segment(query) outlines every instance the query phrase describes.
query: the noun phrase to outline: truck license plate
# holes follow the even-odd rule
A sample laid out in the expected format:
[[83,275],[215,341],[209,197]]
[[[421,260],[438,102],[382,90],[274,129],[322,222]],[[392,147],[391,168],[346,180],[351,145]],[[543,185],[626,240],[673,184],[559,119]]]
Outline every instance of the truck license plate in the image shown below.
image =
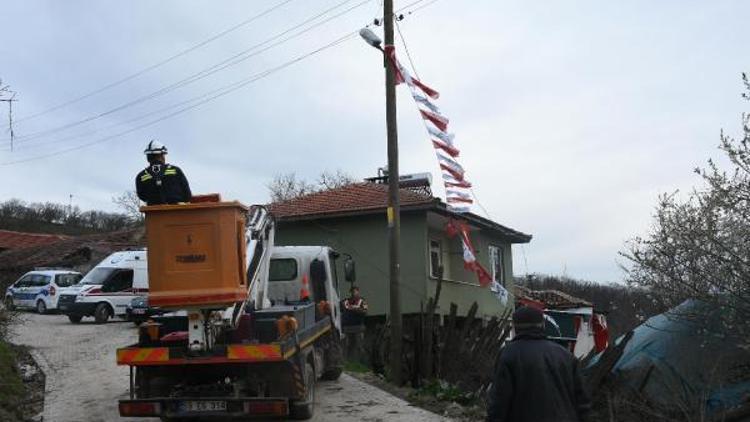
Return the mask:
[[227,405],[226,401],[183,401],[181,404],[182,411],[189,412],[206,412],[227,411]]
[[136,308],[137,309],[132,309],[132,313],[140,315],[145,314],[146,309],[142,309]]

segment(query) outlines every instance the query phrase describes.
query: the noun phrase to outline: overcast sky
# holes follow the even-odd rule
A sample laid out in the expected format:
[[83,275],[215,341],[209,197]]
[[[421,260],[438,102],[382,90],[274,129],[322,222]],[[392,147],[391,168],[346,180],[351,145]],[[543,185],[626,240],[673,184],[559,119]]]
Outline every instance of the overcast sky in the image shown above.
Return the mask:
[[[741,98],[740,72],[750,69],[746,50],[750,1],[561,1],[425,0],[409,8],[401,26],[420,78],[441,92],[439,104],[451,121],[463,162],[480,202],[495,221],[533,235],[532,243],[514,250],[515,273],[550,273],[601,281],[622,281],[617,254],[627,239],[647,232],[659,193],[680,189],[684,192],[700,182],[691,169],[716,156],[720,130],[739,135],[741,113],[749,107]],[[14,104],[16,147],[11,153],[5,125],[0,136],[0,199],[67,202],[70,194],[79,207],[115,210],[110,197],[133,188],[134,175],[144,166],[143,148],[154,137],[170,147],[169,159],[185,171],[195,192],[221,192],[224,197],[250,203],[268,202],[267,184],[275,174],[295,171],[299,177],[313,178],[323,170],[342,170],[359,178],[373,176],[386,162],[382,57],[356,37],[325,50],[194,109],[143,128],[138,127],[180,109],[166,107],[185,102],[303,56],[363,26],[377,16],[379,1],[295,0],[187,54],[86,99],[30,119],[21,120],[139,72],[281,3],[274,1],[18,1],[3,0],[0,6],[0,77],[18,93]],[[399,87],[399,129],[402,173],[430,171],[440,180],[435,156],[406,88]],[[353,9],[299,36],[260,52],[213,74],[144,101],[130,104],[263,42],[343,2],[341,6],[313,22]],[[396,0],[397,9],[415,1]],[[397,45],[403,62],[407,62],[401,43]]]

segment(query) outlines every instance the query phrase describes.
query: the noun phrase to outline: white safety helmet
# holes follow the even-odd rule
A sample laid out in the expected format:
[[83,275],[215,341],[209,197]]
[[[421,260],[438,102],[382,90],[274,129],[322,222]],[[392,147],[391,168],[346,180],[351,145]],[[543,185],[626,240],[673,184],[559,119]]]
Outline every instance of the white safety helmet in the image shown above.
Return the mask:
[[152,139],[148,144],[146,149],[144,150],[144,154],[149,155],[156,155],[167,154],[167,148],[162,144],[158,141]]

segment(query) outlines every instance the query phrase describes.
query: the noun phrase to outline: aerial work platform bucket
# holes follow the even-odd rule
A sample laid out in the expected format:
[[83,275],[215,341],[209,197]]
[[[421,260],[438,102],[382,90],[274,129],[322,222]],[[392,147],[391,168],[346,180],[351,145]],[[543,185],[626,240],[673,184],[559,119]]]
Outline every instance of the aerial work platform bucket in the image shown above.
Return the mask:
[[161,205],[141,207],[146,216],[146,225],[149,285],[149,306],[171,309],[199,308],[204,309],[219,309],[247,299],[247,290],[245,224],[247,207],[238,202],[205,202],[175,205]]

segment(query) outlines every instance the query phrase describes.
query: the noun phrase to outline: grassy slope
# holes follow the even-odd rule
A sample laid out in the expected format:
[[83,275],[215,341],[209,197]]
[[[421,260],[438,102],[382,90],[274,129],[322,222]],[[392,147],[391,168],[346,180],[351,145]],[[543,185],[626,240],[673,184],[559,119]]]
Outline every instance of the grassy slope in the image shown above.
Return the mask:
[[17,369],[14,351],[5,343],[0,340],[0,420],[5,421],[14,421],[22,419],[21,407],[20,404],[23,400],[25,395],[24,386]]
[[102,232],[92,229],[84,228],[62,224],[49,223],[38,221],[27,221],[11,218],[6,218],[4,219],[0,219],[0,229],[14,231],[33,233],[53,234],[72,235],[78,235],[95,234]]

